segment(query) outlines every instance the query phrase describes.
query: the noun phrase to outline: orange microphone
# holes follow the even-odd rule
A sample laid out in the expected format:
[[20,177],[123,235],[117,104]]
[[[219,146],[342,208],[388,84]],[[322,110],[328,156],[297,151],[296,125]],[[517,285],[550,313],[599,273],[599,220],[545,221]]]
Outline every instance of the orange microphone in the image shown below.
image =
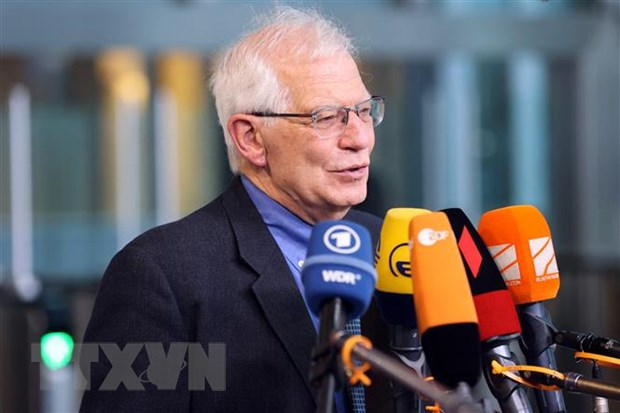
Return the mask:
[[408,228],[411,245],[411,269],[416,317],[424,351],[431,371],[436,380],[455,389],[459,383],[464,382],[472,386],[478,381],[480,374],[481,354],[477,315],[465,270],[450,222],[444,213],[434,212],[413,217]]
[[[516,305],[522,330],[521,347],[528,363],[557,370],[554,354],[554,328],[549,313],[542,302],[556,298],[560,285],[559,272],[549,227],[542,213],[531,205],[521,205],[502,208],[487,212],[480,219],[478,231],[496,263]],[[555,413],[566,412],[562,393],[558,391],[546,391],[536,390],[538,408],[544,413]]]
[[559,273],[549,227],[542,213],[534,207],[529,205],[522,205],[502,208],[487,212],[481,217],[478,230],[495,260],[510,291],[516,305],[528,304],[553,299],[557,296],[560,285]]

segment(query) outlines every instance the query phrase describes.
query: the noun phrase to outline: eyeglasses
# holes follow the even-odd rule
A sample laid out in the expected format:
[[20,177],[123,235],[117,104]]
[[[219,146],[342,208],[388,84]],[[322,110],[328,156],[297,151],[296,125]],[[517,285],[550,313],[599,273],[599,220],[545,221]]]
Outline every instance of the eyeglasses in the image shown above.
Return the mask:
[[299,114],[301,113],[284,113],[256,112],[250,113],[250,115],[262,117],[285,117],[312,118],[312,123],[320,138],[330,138],[338,136],[344,131],[348,123],[350,112],[354,112],[364,122],[370,124],[374,127],[378,126],[383,121],[384,115],[384,106],[385,98],[380,96],[372,96],[372,97],[352,107],[336,106],[326,106],[320,107],[311,113]]

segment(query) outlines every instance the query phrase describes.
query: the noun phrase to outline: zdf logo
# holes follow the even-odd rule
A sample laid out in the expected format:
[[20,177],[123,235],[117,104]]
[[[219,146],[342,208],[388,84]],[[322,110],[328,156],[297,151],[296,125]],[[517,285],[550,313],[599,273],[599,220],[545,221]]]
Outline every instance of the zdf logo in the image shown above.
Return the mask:
[[345,225],[339,224],[341,225],[335,225],[326,231],[323,237],[323,242],[328,249],[339,254],[350,254],[354,253],[360,249],[361,243],[360,237],[353,229]]
[[419,242],[423,245],[428,246],[433,246],[437,242],[448,238],[450,233],[448,230],[444,230],[436,231],[430,228],[423,228],[418,234],[417,238]]

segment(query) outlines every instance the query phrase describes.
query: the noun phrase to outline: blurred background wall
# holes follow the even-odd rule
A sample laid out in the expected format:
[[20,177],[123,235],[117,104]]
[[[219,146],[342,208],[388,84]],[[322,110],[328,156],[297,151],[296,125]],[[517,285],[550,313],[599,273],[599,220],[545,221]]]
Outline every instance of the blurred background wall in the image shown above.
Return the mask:
[[[176,219],[213,199],[230,181],[222,135],[206,83],[210,61],[223,46],[239,37],[253,16],[272,7],[272,2],[174,0],[162,1],[0,1],[0,412],[74,411],[80,392],[39,391],[41,384],[72,389],[71,364],[51,370],[31,361],[30,346],[48,331],[66,331],[79,343],[86,325],[99,278],[113,254],[142,230]],[[557,327],[620,338],[620,8],[618,0],[459,0],[279,2],[314,7],[342,21],[360,48],[361,66],[370,91],[387,97],[386,120],[378,129],[369,195],[362,208],[382,216],[389,207],[463,208],[475,223],[484,211],[508,205],[529,203],[539,207],[550,223],[562,278],[559,298],[547,304]],[[571,351],[557,350],[560,368],[589,374],[588,365],[574,365]],[[566,394],[570,412],[591,411],[590,397]],[[620,384],[620,375],[611,371],[605,377]]]

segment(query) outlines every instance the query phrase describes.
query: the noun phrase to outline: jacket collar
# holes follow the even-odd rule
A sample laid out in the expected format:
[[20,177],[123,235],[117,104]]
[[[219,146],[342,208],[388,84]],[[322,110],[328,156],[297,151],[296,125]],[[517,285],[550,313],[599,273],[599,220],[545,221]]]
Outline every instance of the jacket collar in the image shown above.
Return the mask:
[[310,394],[314,397],[314,393],[309,381],[310,357],[316,338],[316,334],[302,296],[293,279],[283,256],[243,186],[240,180],[237,176],[223,196],[223,203],[236,238],[240,256],[257,274],[257,278],[253,285],[252,289],[269,324],[282,344],[305,383]]

